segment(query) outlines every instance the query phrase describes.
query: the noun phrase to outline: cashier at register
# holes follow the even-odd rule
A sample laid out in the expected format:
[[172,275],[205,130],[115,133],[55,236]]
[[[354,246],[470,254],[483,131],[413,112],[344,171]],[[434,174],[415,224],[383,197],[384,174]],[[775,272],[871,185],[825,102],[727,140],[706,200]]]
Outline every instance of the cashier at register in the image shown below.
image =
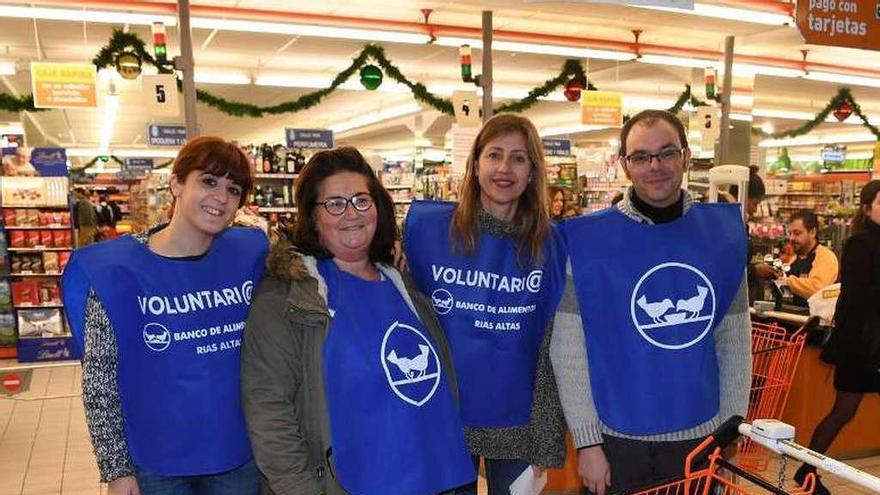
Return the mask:
[[836,282],[838,276],[839,266],[838,260],[834,252],[819,243],[817,238],[818,230],[818,220],[815,214],[807,210],[799,210],[790,217],[788,228],[789,238],[797,256],[796,260],[790,265],[790,272],[786,277],[768,265],[764,264],[756,267],[756,273],[761,277],[768,280],[784,278],[794,296],[794,304],[807,306],[806,300],[816,292]]

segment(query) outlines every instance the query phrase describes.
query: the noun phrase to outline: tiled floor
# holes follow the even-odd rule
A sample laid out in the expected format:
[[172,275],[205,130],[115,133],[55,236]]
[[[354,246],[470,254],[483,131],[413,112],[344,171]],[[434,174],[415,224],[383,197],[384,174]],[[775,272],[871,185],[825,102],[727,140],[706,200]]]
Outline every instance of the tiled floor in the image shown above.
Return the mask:
[[[107,490],[98,480],[98,474],[87,430],[80,394],[81,370],[77,363],[70,363],[59,366],[34,369],[29,391],[11,397],[0,395],[0,495],[105,495]],[[823,481],[835,495],[870,494],[868,490],[853,485],[832,475],[825,475]],[[880,456],[846,461],[851,465],[880,477]],[[779,469],[775,463],[768,470],[768,477],[775,480]],[[15,362],[0,360],[0,369],[19,366]],[[792,476],[797,464],[791,461],[786,470],[788,480]],[[480,493],[485,493],[485,484],[481,484]],[[759,490],[747,490],[751,493],[763,493]]]

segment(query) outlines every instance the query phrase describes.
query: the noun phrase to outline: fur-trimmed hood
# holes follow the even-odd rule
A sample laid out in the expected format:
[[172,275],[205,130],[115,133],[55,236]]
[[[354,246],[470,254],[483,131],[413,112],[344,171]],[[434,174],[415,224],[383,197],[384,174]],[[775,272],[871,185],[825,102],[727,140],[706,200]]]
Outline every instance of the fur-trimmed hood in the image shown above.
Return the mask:
[[304,255],[296,250],[295,246],[284,236],[278,236],[273,242],[266,260],[266,275],[275,277],[282,280],[289,281],[301,281],[311,276],[303,258]]

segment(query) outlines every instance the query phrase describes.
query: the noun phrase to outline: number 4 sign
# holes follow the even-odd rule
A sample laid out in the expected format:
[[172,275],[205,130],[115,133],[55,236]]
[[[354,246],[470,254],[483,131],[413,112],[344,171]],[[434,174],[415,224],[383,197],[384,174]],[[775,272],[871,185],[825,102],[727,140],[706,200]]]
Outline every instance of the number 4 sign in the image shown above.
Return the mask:
[[147,75],[143,76],[143,89],[146,100],[146,105],[150,112],[150,116],[177,117],[180,113],[176,76],[169,74],[161,74],[157,75]]

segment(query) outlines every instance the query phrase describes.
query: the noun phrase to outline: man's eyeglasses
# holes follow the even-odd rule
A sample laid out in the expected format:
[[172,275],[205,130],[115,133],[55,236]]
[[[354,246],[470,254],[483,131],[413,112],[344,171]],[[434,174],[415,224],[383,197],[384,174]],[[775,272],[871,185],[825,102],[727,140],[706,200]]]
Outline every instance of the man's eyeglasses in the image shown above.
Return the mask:
[[659,163],[663,165],[675,165],[681,163],[685,149],[675,148],[666,148],[657,153],[637,152],[632,153],[624,157],[628,165],[632,167],[648,167],[653,158],[657,158]]
[[354,209],[360,212],[364,212],[370,209],[373,205],[373,198],[367,193],[360,193],[349,198],[338,196],[327,198],[326,200],[317,202],[314,204],[323,205],[327,212],[334,216],[341,216],[344,212],[350,202]]

